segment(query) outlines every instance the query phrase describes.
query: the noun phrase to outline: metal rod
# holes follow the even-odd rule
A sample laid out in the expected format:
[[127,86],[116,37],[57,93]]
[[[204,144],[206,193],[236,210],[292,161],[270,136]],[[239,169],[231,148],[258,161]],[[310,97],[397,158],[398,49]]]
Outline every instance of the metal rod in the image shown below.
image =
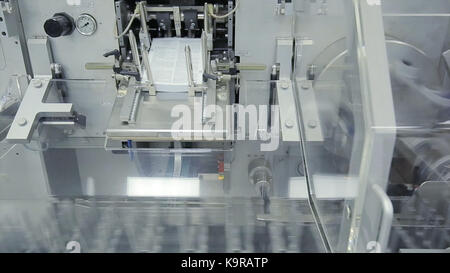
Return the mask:
[[384,190],[377,184],[373,184],[372,189],[375,193],[381,203],[383,213],[381,221],[380,228],[378,235],[378,242],[380,246],[380,251],[385,252],[387,249],[392,223],[393,217],[393,206],[391,201]]
[[137,67],[140,74],[141,74],[141,62],[140,62],[138,50],[136,38],[133,32],[131,31],[130,30],[129,35],[130,45],[134,63]]
[[194,82],[193,71],[192,62],[191,49],[189,45],[186,45],[185,47],[186,65],[187,69],[188,81],[190,88],[193,88],[194,86]]
[[203,73],[209,73],[209,59],[207,47],[207,35],[205,31],[203,29],[201,37],[202,47],[202,56],[203,66],[204,70]]
[[[157,19],[157,15],[153,13],[148,15],[147,16],[147,20],[155,20]],[[205,17],[204,14],[197,14],[197,19],[200,20],[204,20]],[[181,11],[180,16],[181,21],[184,21],[184,12],[183,14]],[[174,17],[172,13],[170,16],[171,21],[172,20],[174,20]]]
[[[147,6],[146,9],[147,12],[171,12],[173,11],[173,7],[172,6],[164,7],[155,7]],[[180,6],[180,9],[183,10],[196,10],[199,12],[203,12],[204,10],[203,6]]]
[[148,53],[147,49],[143,46],[142,47],[143,60],[144,66],[146,71],[147,79],[150,85],[153,86],[153,84],[154,84],[151,70]]

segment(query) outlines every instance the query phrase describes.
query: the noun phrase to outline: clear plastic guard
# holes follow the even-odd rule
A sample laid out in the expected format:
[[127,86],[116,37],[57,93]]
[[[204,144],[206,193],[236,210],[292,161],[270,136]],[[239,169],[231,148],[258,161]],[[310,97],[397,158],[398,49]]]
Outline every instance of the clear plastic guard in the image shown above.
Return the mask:
[[[110,144],[104,134],[109,122],[108,117],[118,94],[105,81],[57,80],[52,83],[63,91],[63,101],[74,103],[76,114],[85,116],[86,124],[65,128],[49,119],[36,132],[31,143],[10,145],[0,158],[0,252],[71,252],[79,246],[81,252],[320,252],[326,251],[308,201],[307,183],[304,174],[300,142],[284,142],[278,139],[275,149],[264,152],[260,148],[264,142],[259,139],[235,139],[232,145],[213,148],[194,148],[190,142],[178,144],[166,141],[152,144],[136,141],[120,141]],[[249,83],[249,88],[268,94],[272,82]],[[261,198],[261,189],[270,191],[270,203]],[[272,184],[265,184],[266,177],[274,180]],[[252,150],[259,151],[250,157],[246,155]],[[59,98],[49,96],[47,103]]]
[[384,27],[386,31],[388,59],[390,67],[392,88],[397,126],[397,138],[394,158],[390,176],[390,182],[387,192],[394,205],[394,219],[388,246],[390,251],[398,252],[443,251],[450,246],[450,239],[448,231],[450,227],[450,129],[449,125],[450,115],[449,44],[450,2],[434,0],[425,4],[421,1],[382,1]]

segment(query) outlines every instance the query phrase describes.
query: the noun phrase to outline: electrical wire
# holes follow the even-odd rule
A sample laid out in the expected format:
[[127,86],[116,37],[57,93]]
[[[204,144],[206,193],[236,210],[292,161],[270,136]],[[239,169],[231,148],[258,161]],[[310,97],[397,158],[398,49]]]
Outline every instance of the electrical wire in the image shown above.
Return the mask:
[[115,37],[117,39],[119,39],[126,35],[130,29],[135,19],[140,16],[140,11],[139,7],[136,7],[135,11],[130,20],[127,26],[121,34],[117,36],[116,34]]
[[236,12],[239,6],[240,2],[240,0],[236,0],[236,4],[233,10],[232,10],[226,14],[222,15],[218,15],[214,14],[212,6],[209,6],[209,13],[211,16],[212,17],[216,19],[222,19],[226,18],[230,16]]
[[[119,39],[126,35],[129,31],[135,19],[139,17],[140,15],[140,11],[139,7],[136,7],[135,11],[130,20],[127,26],[124,30],[120,35],[115,35],[115,39]],[[213,18],[218,19],[222,19],[226,18],[230,16],[236,12],[239,6],[240,2],[240,0],[236,0],[236,4],[233,10],[232,10],[226,14],[222,15],[218,15],[214,14],[212,7],[213,6],[210,6],[209,11],[209,13]]]

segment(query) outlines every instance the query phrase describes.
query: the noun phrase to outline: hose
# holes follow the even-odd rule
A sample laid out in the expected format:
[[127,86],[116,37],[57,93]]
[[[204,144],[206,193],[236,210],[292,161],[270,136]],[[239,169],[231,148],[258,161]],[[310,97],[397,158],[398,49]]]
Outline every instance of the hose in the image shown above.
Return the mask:
[[137,6],[127,26],[121,34],[117,36],[116,34],[115,37],[117,39],[119,39],[126,35],[130,29],[135,19],[140,16],[140,11],[139,6]]
[[236,12],[239,6],[240,2],[240,0],[236,0],[236,4],[233,10],[232,10],[226,14],[222,15],[218,15],[214,14],[212,6],[209,6],[209,13],[211,16],[212,17],[216,19],[222,19],[226,18],[230,16]]

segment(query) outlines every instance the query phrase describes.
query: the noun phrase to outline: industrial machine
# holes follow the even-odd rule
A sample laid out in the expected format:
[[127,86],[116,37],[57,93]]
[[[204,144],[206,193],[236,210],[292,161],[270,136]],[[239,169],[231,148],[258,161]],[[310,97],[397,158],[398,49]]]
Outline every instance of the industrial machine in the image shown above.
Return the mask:
[[449,252],[450,243],[450,2],[446,0],[315,0],[65,0],[0,0],[0,252],[400,252]]

